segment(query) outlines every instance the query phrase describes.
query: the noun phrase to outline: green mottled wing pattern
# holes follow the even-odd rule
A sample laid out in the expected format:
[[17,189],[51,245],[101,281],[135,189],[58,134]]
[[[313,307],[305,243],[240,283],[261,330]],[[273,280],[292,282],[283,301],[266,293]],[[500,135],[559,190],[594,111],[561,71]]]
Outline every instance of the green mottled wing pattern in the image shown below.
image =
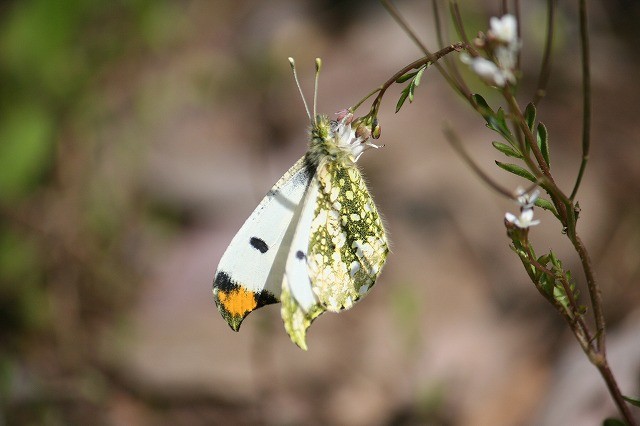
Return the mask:
[[[303,254],[306,259],[308,278],[285,275],[282,286],[281,301],[281,313],[287,331],[294,343],[306,350],[306,331],[316,317],[328,310],[336,312],[350,307],[370,290],[380,273],[389,251],[384,228],[370,194],[359,171],[353,163],[348,167],[338,162],[327,162],[319,168],[310,185],[317,195],[306,200],[304,210],[310,214],[310,225],[302,219],[295,237],[309,242]],[[294,294],[297,286],[308,285],[310,281],[315,300],[299,300]],[[292,252],[290,259],[296,257]]]
[[354,163],[346,165],[340,162],[329,162],[318,168],[317,179],[319,186],[315,215],[311,224],[308,259],[309,271],[313,289],[321,304],[327,311],[338,311],[349,308],[370,290],[380,273],[389,251],[383,225],[371,196],[359,171]]

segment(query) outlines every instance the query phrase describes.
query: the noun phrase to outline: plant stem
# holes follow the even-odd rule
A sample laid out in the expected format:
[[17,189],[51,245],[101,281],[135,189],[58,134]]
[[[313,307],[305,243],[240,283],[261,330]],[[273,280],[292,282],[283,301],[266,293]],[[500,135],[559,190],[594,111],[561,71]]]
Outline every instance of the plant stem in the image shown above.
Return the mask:
[[352,109],[354,110],[358,107],[369,97],[377,92],[378,94],[372,104],[371,111],[376,114],[382,99],[387,89],[396,82],[396,80],[411,70],[416,69],[428,64],[437,64],[437,61],[444,56],[454,51],[460,50],[465,47],[464,43],[459,42],[446,47],[434,53],[419,59],[407,65],[397,72],[383,84],[369,94],[362,100],[357,103]]
[[584,244],[577,234],[574,238],[570,238],[580,258],[583,270],[586,278],[588,291],[591,301],[596,327],[597,351],[604,357],[606,357],[605,336],[605,321],[602,306],[602,299],[600,289],[596,282],[589,255]]
[[554,32],[555,18],[555,12],[556,0],[548,0],[547,9],[547,26],[544,51],[536,90],[534,93],[533,102],[536,107],[546,94],[546,89],[550,74],[551,53],[552,49]]
[[580,185],[589,158],[590,144],[591,105],[590,68],[589,38],[588,31],[588,21],[586,0],[579,0],[580,31],[582,68],[583,115],[582,144],[582,158],[580,167],[575,184],[570,196],[570,200],[574,200]]
[[627,403],[624,399],[613,374],[604,355],[596,359],[597,362],[591,361],[595,364],[603,378],[614,401],[620,413],[628,426],[638,426],[631,412]]

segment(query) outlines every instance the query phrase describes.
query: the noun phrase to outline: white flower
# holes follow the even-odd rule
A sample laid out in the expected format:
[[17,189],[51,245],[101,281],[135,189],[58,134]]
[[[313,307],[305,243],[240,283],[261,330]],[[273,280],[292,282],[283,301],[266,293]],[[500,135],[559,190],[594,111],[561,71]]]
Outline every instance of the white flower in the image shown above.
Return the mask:
[[517,196],[517,200],[521,207],[521,209],[532,209],[534,205],[540,194],[540,192],[538,189],[534,190],[531,194],[527,194],[522,187],[517,187],[516,192]]
[[508,45],[514,44],[518,44],[517,33],[517,21],[514,15],[507,14],[499,18],[493,16],[490,20],[490,28],[488,31],[488,35]]
[[505,74],[494,62],[482,57],[472,57],[464,52],[460,57],[461,61],[471,66],[472,70],[486,83],[493,86],[504,87],[508,77]]
[[471,57],[467,54],[461,54],[461,60],[472,67],[473,71],[486,83],[493,86],[504,87],[507,83],[514,84],[517,82],[515,72],[517,65],[518,52],[520,48],[520,40],[518,39],[516,18],[512,15],[507,14],[499,18],[493,16],[490,20],[490,28],[487,32],[486,38],[481,38],[480,42],[484,45],[490,59],[482,57]]
[[518,50],[516,47],[515,49],[510,46],[497,46],[494,51],[495,58],[498,66],[504,79],[515,85],[516,81],[515,75],[513,71],[516,69],[517,63],[517,54]]
[[505,219],[519,228],[524,229],[537,225],[541,222],[538,220],[533,220],[533,208],[523,208],[521,211],[520,216],[516,216],[511,213],[507,212],[505,215]]
[[[357,132],[358,128],[353,126],[353,115],[349,113],[343,114],[344,110],[338,113],[342,120],[331,123],[331,129],[338,149],[348,153],[357,161],[365,150],[369,148],[379,148],[380,146],[376,145],[369,141],[370,132]],[[362,124],[360,127],[365,128]]]

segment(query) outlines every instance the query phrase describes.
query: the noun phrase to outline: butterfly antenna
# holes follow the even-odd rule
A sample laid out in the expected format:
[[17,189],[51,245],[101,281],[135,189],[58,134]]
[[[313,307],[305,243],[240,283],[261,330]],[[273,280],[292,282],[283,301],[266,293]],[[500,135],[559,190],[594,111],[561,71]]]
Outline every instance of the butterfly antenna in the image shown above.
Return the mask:
[[322,62],[320,58],[316,58],[315,61],[315,69],[316,67],[315,76],[314,92],[313,105],[313,114],[314,122],[315,122],[317,115],[317,100],[318,88],[319,74],[321,69],[322,63]]
[[[295,67],[295,62],[293,58],[289,57],[288,59],[290,63],[295,81],[302,99],[307,115],[309,118],[309,120],[312,120],[308,106],[300,85]],[[315,115],[315,110],[314,113]]]

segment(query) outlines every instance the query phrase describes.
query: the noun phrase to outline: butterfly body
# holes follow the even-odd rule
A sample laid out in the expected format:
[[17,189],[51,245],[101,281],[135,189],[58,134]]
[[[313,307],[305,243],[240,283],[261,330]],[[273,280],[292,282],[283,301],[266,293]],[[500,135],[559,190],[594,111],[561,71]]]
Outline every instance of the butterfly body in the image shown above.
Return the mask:
[[237,331],[244,318],[253,310],[271,303],[282,302],[281,314],[287,331],[295,343],[306,350],[306,330],[317,316],[326,311],[338,311],[349,308],[370,290],[379,275],[389,250],[383,225],[371,196],[356,165],[356,161],[367,146],[375,146],[357,134],[348,120],[334,121],[319,115],[312,124],[309,150],[272,188],[244,224],[221,259],[213,284],[214,299],[219,311],[232,328]]

